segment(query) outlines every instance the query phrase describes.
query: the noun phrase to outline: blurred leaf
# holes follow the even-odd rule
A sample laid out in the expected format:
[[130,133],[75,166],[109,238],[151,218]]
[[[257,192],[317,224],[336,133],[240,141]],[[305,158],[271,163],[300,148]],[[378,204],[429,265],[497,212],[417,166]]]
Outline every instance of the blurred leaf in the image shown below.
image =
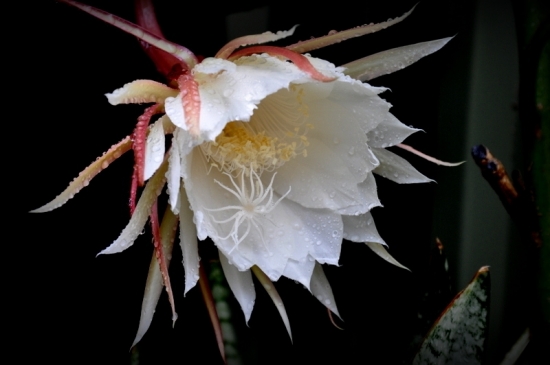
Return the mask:
[[450,364],[480,364],[482,360],[487,329],[487,320],[488,316],[490,283],[489,276],[489,269],[486,265],[480,269],[468,286],[453,299],[429,332],[413,361],[413,365],[420,364],[435,364],[439,365]]

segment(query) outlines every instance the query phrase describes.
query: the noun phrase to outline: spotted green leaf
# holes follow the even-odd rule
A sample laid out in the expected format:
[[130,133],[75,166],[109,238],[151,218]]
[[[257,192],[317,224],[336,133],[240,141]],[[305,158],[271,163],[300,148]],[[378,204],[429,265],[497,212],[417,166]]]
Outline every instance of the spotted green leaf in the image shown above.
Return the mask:
[[490,286],[489,269],[486,265],[480,269],[467,287],[454,298],[434,324],[421,346],[413,361],[413,365],[435,364],[439,365],[452,364],[481,364],[482,361],[487,330],[487,324],[489,305],[489,292]]

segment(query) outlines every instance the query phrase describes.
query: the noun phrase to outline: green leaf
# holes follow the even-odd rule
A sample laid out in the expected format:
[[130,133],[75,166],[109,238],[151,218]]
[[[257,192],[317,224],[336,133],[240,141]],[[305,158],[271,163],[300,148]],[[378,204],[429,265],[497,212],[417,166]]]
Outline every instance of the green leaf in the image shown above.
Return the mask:
[[426,337],[413,361],[413,365],[435,364],[440,365],[449,364],[480,364],[482,360],[487,329],[487,324],[489,305],[489,292],[490,286],[489,269],[486,265],[480,269],[467,287],[454,298],[438,319]]

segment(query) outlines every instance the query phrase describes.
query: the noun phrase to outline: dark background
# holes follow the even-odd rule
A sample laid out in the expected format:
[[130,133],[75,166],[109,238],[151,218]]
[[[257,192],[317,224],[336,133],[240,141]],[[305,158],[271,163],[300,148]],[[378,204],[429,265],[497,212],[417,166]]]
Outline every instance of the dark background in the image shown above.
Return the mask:
[[[110,147],[131,132],[143,106],[111,106],[103,95],[137,78],[163,81],[134,38],[62,3],[44,2],[15,11],[19,25],[11,31],[18,35],[8,59],[16,62],[3,72],[19,81],[14,88],[17,114],[4,120],[9,136],[20,141],[17,149],[8,151],[7,157],[15,155],[15,169],[7,170],[7,203],[14,203],[14,221],[8,220],[4,241],[7,291],[3,299],[15,310],[8,314],[10,337],[15,340],[20,358],[54,359],[74,363],[129,364],[129,349],[138,326],[142,295],[152,250],[148,231],[125,253],[96,257],[97,253],[109,245],[125,226],[129,218],[127,207],[132,167],[132,154],[127,154],[95,178],[87,189],[60,209],[46,214],[26,214],[59,194],[80,171]],[[410,338],[416,333],[416,304],[421,297],[429,250],[435,238],[432,229],[435,190],[448,188],[440,184],[400,185],[379,178],[379,195],[384,207],[372,211],[378,228],[395,258],[412,270],[412,274],[382,261],[364,245],[345,241],[339,267],[325,267],[341,314],[343,332],[332,326],[322,305],[299,285],[283,278],[277,284],[289,316],[295,342],[291,344],[276,309],[260,286],[251,320],[247,329],[239,309],[234,311],[244,352],[255,363],[399,363],[407,357]],[[407,20],[383,31],[311,53],[339,65],[390,48],[457,35],[445,48],[402,71],[373,80],[372,84],[392,89],[381,95],[394,105],[391,111],[404,123],[424,130],[407,139],[408,144],[445,160],[460,160],[458,151],[438,146],[439,101],[444,80],[461,75],[449,75],[448,69],[468,69],[466,47],[471,37],[473,1],[427,1],[422,1]],[[402,15],[414,5],[416,0],[384,2],[370,0],[352,8],[348,3],[334,3],[328,9],[319,3],[298,8],[296,2],[244,1],[219,6],[208,2],[156,1],[159,20],[167,38],[189,48],[198,55],[211,56],[226,42],[226,15],[269,5],[269,31],[283,30],[300,23],[295,36],[287,43]],[[150,330],[139,345],[142,364],[221,363],[211,327],[198,287],[183,298],[183,275],[180,252],[176,248],[170,270],[179,319],[172,330],[168,300],[163,292]],[[133,21],[133,1],[88,1],[87,3]],[[407,159],[427,176],[437,181],[442,169],[408,154]],[[207,241],[200,246],[204,264],[210,252]],[[458,181],[461,170],[445,171]],[[459,126],[455,129],[457,145],[463,138]],[[458,108],[453,112],[458,117],[465,112]],[[455,96],[458,101],[463,97],[458,89]],[[463,89],[468,81],[458,79]]]

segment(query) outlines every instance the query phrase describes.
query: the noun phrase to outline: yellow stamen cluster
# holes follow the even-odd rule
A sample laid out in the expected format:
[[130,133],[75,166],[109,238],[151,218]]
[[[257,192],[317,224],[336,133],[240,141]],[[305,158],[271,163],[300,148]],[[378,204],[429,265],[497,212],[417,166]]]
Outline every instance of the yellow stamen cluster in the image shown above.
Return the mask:
[[291,86],[289,90],[282,90],[277,93],[277,97],[267,98],[249,122],[235,121],[228,123],[220,135],[218,135],[215,141],[202,144],[201,148],[205,156],[212,167],[229,174],[242,171],[248,176],[252,171],[260,175],[265,171],[274,171],[288,161],[298,155],[307,156],[306,148],[309,144],[307,136],[307,130],[312,129],[313,125],[306,122],[309,114],[307,105],[303,101],[303,89]]
[[296,156],[297,142],[292,142],[288,143],[280,140],[276,137],[266,136],[264,131],[256,133],[246,127],[244,122],[230,122],[224,129],[214,142],[206,143],[200,146],[204,153],[211,161],[212,165],[222,171],[230,173],[237,169],[242,169],[246,171],[252,170],[257,172],[272,171],[281,166],[292,158]]

